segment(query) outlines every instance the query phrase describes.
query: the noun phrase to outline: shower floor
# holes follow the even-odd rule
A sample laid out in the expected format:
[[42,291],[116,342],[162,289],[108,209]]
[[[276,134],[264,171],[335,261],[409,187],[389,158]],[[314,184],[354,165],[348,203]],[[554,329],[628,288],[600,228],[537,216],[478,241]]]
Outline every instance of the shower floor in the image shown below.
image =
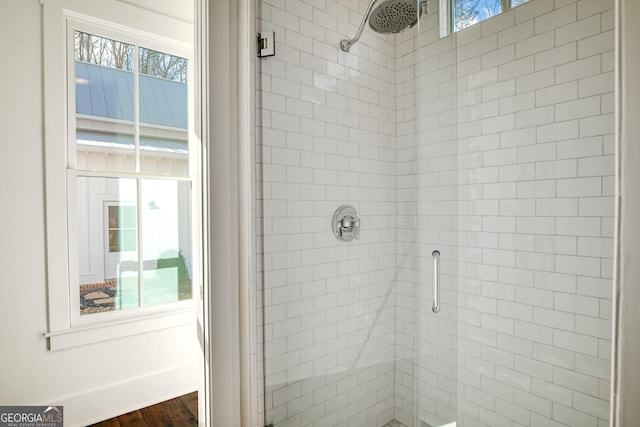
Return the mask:
[[[408,427],[403,424],[395,420],[392,420],[392,421],[384,425],[383,427]],[[422,421],[420,427],[432,427],[430,426],[423,422]]]

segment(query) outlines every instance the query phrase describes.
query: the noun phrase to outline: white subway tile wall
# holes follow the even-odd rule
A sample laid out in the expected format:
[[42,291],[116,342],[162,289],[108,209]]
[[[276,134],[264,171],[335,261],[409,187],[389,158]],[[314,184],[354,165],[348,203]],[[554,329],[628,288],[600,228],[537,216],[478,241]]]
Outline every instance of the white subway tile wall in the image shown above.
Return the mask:
[[[397,182],[395,37],[376,37],[368,31],[349,54],[338,49],[340,39],[355,32],[366,6],[363,2],[267,0],[257,1],[257,28],[276,31],[276,56],[257,63],[256,225],[257,233],[258,328],[262,327],[262,297],[264,301],[264,337],[257,336],[258,386],[266,386],[266,406],[257,412],[266,411],[268,422],[278,426],[382,426],[394,419],[395,338],[396,227]],[[329,222],[336,208],[348,202],[361,214],[362,231],[359,241],[339,243],[334,236]]]
[[[369,2],[364,0],[256,0],[257,28],[276,32],[276,56],[256,63],[255,234],[256,267],[254,397],[258,402],[252,425],[262,427],[263,412],[274,426],[382,426],[394,419],[410,427],[419,419],[433,426],[456,420],[459,426],[608,426],[608,417],[613,241],[613,0],[535,0],[446,38],[439,39],[437,1],[430,1],[428,16],[414,29],[396,36],[377,35],[368,28],[349,54],[338,49],[339,40],[353,36]],[[362,218],[360,240],[338,244],[329,223],[335,209],[345,202],[357,208]],[[432,250],[441,251],[441,312],[431,313]]]

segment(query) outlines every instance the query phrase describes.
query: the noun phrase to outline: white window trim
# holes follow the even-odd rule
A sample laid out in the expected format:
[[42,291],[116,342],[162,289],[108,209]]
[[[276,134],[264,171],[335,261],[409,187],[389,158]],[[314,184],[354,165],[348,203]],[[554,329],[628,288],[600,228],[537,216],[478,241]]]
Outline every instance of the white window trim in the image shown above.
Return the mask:
[[[75,102],[68,102],[68,97],[75,99],[73,73],[69,73],[69,43],[73,43],[73,29],[90,32],[92,28],[99,28],[100,35],[126,39],[150,48],[183,56],[193,64],[193,25],[189,23],[114,0],[40,0],[43,5],[45,148],[47,265],[49,326],[45,335],[49,340],[49,350],[57,350],[194,323],[196,318],[196,302],[202,274],[194,265],[193,275],[194,291],[192,299],[165,305],[113,312],[92,314],[81,318],[72,311],[78,308],[77,245],[71,244],[76,237],[74,222],[75,211],[71,197],[75,189],[75,175],[73,153],[69,153],[68,137],[74,136]],[[194,204],[192,215],[192,231],[194,236],[201,235],[201,206],[198,174],[192,176]],[[194,135],[193,84],[189,84],[189,127],[190,141],[197,141]],[[192,172],[200,169],[200,146],[192,142],[190,159]],[[189,81],[194,82],[194,66],[189,66]],[[194,252],[194,260],[199,258],[199,250]]]

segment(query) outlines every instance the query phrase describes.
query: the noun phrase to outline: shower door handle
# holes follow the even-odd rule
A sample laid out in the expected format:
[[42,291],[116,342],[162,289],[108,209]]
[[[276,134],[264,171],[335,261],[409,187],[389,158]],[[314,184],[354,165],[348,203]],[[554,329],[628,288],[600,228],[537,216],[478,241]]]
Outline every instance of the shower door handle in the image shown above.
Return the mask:
[[440,285],[439,280],[439,263],[440,253],[437,249],[432,252],[433,262],[433,304],[432,309],[433,313],[438,313],[440,309],[439,294],[439,289]]

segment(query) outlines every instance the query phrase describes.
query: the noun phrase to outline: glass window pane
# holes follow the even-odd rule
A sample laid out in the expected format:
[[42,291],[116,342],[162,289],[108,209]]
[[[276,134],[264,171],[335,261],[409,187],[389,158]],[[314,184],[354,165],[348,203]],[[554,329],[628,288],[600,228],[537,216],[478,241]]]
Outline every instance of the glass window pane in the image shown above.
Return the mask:
[[139,51],[140,73],[140,89],[139,93],[140,115],[140,168],[142,172],[158,175],[189,176],[188,149],[188,136],[187,59],[140,47]]
[[135,206],[121,206],[120,209],[122,220],[122,228],[135,228],[137,220],[136,217],[136,210]]
[[185,84],[187,83],[187,74],[188,60],[184,58],[161,52],[141,47],[139,50],[140,53],[139,68],[140,73],[149,76],[158,77],[167,80],[174,81]]
[[[138,306],[138,261],[136,217],[137,213],[137,185],[135,179],[104,178],[94,177],[77,177],[77,188],[78,251],[80,312],[82,315],[100,312],[119,310]],[[132,227],[122,227],[126,223]]]
[[452,0],[452,24],[453,32],[461,30],[502,12],[502,4],[501,0]]
[[528,2],[530,0],[511,0],[511,6],[512,8]]
[[174,302],[192,298],[191,277],[192,273],[190,186],[189,182],[152,180],[142,180],[141,185],[141,200],[142,246],[144,263],[143,282],[144,306]]
[[135,47],[132,45],[86,33],[75,31],[76,148],[76,161],[78,170],[122,171],[135,172],[134,81]]
[[121,232],[121,240],[120,247],[123,252],[135,251],[136,249],[137,233],[137,229],[122,229]]
[[109,252],[119,252],[121,251],[120,246],[120,234],[119,230],[110,230],[108,231],[109,241]]
[[119,226],[119,220],[120,216],[119,214],[120,208],[116,205],[112,205],[114,206],[108,206],[108,212],[109,228],[118,228]]
[[134,70],[135,62],[135,50],[133,45],[110,39],[78,31],[74,31],[75,47],[75,60],[79,62],[98,65],[104,67],[118,69],[131,72]]

